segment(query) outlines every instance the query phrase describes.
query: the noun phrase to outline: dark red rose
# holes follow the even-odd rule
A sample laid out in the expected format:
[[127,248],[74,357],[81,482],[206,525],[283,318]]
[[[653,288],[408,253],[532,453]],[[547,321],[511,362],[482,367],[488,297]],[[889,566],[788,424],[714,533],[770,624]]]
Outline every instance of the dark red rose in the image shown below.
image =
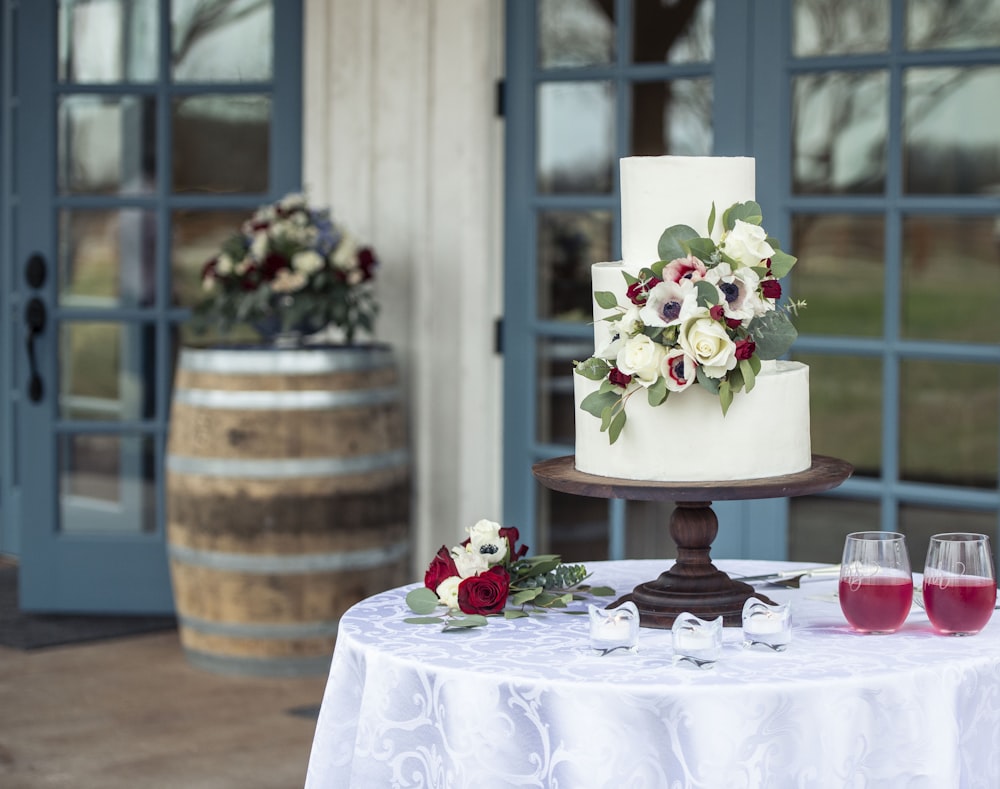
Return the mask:
[[273,280],[281,269],[289,268],[289,263],[288,259],[281,255],[273,253],[269,253],[261,265],[261,276],[265,281],[269,281]]
[[427,588],[434,591],[443,580],[452,576],[458,575],[458,571],[453,559],[448,548],[442,545],[427,569],[424,578],[424,583]]
[[709,312],[712,319],[719,321],[723,320],[724,316],[724,307],[720,304],[716,304],[710,308]]
[[777,299],[781,297],[782,291],[780,283],[776,280],[772,279],[766,279],[761,282],[761,290],[764,297],[771,299]]
[[519,530],[515,527],[501,527],[499,531],[499,537],[507,539],[508,545],[508,553],[509,561],[512,562],[524,557],[528,551],[528,546],[522,545],[518,547],[517,542],[519,538]]
[[751,358],[755,351],[755,342],[749,339],[742,339],[735,342],[735,355],[737,360],[747,360]]
[[374,271],[378,263],[373,251],[368,246],[361,249],[358,255],[359,266],[363,275],[363,281],[371,280],[374,276]]
[[647,299],[649,290],[662,281],[655,276],[645,281],[638,281],[628,286],[626,294],[632,303],[636,305],[643,305]]
[[457,597],[460,610],[466,614],[474,614],[487,615],[496,614],[503,610],[508,596],[510,579],[508,571],[500,566],[493,566],[488,570],[476,576],[464,579],[459,585]]
[[726,323],[729,328],[735,328],[740,326],[742,322],[740,319],[732,318],[726,318]]
[[210,276],[216,279],[217,258],[210,258],[204,265],[201,274],[202,280]]
[[608,374],[608,380],[614,385],[622,387],[626,387],[632,382],[632,375],[621,372],[617,367],[613,367]]
[[261,281],[260,269],[255,265],[251,265],[246,270],[240,280],[240,286],[242,290],[247,292],[256,290],[259,286]]

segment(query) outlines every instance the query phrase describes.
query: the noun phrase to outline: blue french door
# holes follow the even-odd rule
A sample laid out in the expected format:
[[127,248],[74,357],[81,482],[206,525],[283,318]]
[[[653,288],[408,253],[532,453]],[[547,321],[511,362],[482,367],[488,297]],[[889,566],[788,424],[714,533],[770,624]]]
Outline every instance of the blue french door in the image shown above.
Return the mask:
[[3,481],[5,516],[14,516],[19,524],[21,604],[27,610],[165,612],[173,608],[164,543],[164,459],[174,359],[187,331],[185,323],[199,290],[201,266],[218,244],[261,202],[298,188],[301,169],[301,8],[299,2],[248,0],[196,3],[179,0],[51,0],[27,3],[4,2],[5,19],[13,23],[17,45],[3,55],[13,80],[4,104],[10,136],[4,143],[11,170],[5,202],[12,239],[2,263],[13,298],[2,316],[14,342],[6,348],[12,393],[2,412],[14,447],[14,467]]
[[510,0],[507,5],[505,385],[504,515],[538,542],[578,558],[661,555],[672,546],[654,535],[666,517],[646,505],[575,498],[546,491],[531,480],[531,463],[573,451],[572,359],[589,356],[590,263],[619,257],[617,158],[629,154],[752,155],[757,161],[757,194],[771,229],[800,260],[790,279],[791,296],[808,302],[797,321],[800,335],[791,355],[810,364],[813,452],[847,459],[856,474],[829,495],[716,507],[722,528],[712,554],[837,562],[846,533],[864,528],[905,532],[915,569],[920,570],[931,533],[964,530],[1000,537],[1000,325],[991,306],[1000,296],[1000,136],[1000,4],[993,0],[711,0],[662,4],[640,0]]

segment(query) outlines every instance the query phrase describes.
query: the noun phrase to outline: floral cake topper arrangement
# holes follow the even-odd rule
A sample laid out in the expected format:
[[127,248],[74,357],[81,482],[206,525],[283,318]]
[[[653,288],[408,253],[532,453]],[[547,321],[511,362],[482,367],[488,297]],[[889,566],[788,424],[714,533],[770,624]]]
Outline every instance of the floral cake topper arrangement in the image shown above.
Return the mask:
[[247,323],[259,327],[271,325],[277,331],[315,332],[332,325],[340,328],[349,344],[359,329],[371,332],[378,309],[372,287],[377,261],[372,249],[362,245],[332,219],[328,209],[311,207],[303,194],[293,193],[272,204],[261,206],[223,243],[220,252],[204,264],[202,275],[203,296],[194,309],[195,328],[203,330],[213,325],[225,333],[236,323]]
[[626,421],[626,401],[643,390],[651,407],[664,403],[671,394],[679,393],[696,384],[718,396],[724,416],[737,392],[752,390],[763,360],[777,359],[787,352],[798,335],[788,315],[806,304],[802,301],[778,308],[783,289],[779,281],[793,268],[797,258],[782,251],[777,241],[763,230],[761,208],[754,200],[732,205],[722,215],[723,232],[717,244],[711,237],[717,216],[714,202],[708,220],[708,236],[703,237],[687,225],[675,225],[665,230],[658,242],[659,261],[640,270],[637,277],[624,272],[628,302],[622,306],[613,292],[599,290],[593,296],[600,307],[615,311],[603,319],[610,324],[612,342],[589,359],[575,363],[576,373],[603,384],[581,402],[582,409],[601,419],[601,430],[608,432],[610,443],[616,442]]
[[559,555],[527,556],[528,546],[518,545],[519,531],[485,519],[468,528],[469,537],[454,548],[441,547],[427,569],[423,586],[410,591],[405,601],[412,611],[420,616],[405,620],[414,624],[443,624],[445,631],[487,625],[487,617],[502,615],[507,619],[521,618],[550,609],[564,609],[575,599],[582,599],[585,593],[595,596],[614,595],[613,588],[588,586],[584,583],[589,576],[584,565],[563,564]]

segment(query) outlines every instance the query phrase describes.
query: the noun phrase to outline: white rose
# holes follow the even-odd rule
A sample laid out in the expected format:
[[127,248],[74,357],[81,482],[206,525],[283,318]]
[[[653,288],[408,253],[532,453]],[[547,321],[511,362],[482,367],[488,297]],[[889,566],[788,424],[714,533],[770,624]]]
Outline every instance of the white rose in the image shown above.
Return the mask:
[[238,276],[242,276],[248,272],[253,265],[253,261],[248,257],[242,260],[234,266],[234,271]]
[[267,232],[261,231],[254,234],[249,251],[251,256],[256,260],[263,261],[266,257],[269,246],[269,240]]
[[452,550],[452,556],[461,579],[475,576],[489,568],[489,563],[486,556],[480,553],[472,551],[470,546],[458,546]]
[[761,262],[773,256],[775,251],[766,241],[766,232],[760,226],[748,223],[741,220],[736,220],[734,228],[726,234],[721,244],[721,251],[729,257],[745,266],[759,266]]
[[643,333],[627,340],[619,352],[616,361],[616,365],[621,372],[635,376],[635,380],[645,387],[652,385],[657,379],[660,374],[660,363],[665,353],[665,349]]
[[288,212],[303,208],[305,205],[305,197],[303,193],[290,193],[280,200],[278,204],[284,211]]
[[479,521],[473,526],[468,528],[470,539],[469,547],[473,553],[477,553],[485,557],[489,565],[498,564],[506,558],[508,550],[507,540],[499,535],[501,527],[498,523],[483,519]]
[[272,291],[279,293],[293,293],[302,289],[307,283],[307,279],[305,275],[299,272],[294,272],[288,269],[281,269],[277,274],[271,284]]
[[643,327],[639,307],[633,304],[629,306],[617,321],[611,323],[612,334],[617,334],[623,337],[629,337],[638,333]]
[[708,316],[707,311],[703,307],[704,315],[690,319],[682,325],[678,340],[680,347],[700,365],[710,378],[722,378],[730,370],[736,366],[735,343],[728,335],[722,324]]
[[211,276],[207,276],[202,281],[202,287],[203,291],[208,292],[215,292],[217,285],[215,278]]
[[234,262],[230,255],[226,253],[222,253],[217,257],[215,269],[218,274],[225,275],[232,273],[234,266]]
[[462,579],[456,576],[450,576],[442,581],[438,586],[435,591],[440,601],[450,609],[455,610],[459,609],[458,598],[458,588]]
[[304,250],[294,254],[291,261],[292,269],[305,275],[313,274],[320,270],[324,267],[325,261],[323,257],[317,252],[313,250]]
[[336,268],[343,271],[347,271],[355,268],[358,264],[358,247],[356,242],[353,237],[345,233],[340,243],[334,251],[332,256],[331,261]]

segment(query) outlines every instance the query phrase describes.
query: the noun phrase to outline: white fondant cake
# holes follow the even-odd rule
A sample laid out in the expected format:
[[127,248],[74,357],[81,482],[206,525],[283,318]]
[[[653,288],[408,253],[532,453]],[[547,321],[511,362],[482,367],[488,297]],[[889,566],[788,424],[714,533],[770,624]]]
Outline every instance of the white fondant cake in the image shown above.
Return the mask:
[[[614,442],[601,427],[601,419],[581,409],[582,400],[599,389],[603,382],[574,374],[576,417],[576,468],[584,472],[607,477],[666,482],[702,482],[762,478],[807,470],[811,464],[808,367],[798,362],[764,361],[750,391],[738,391],[724,416],[719,396],[696,384],[669,393],[665,402],[651,407],[644,391],[638,391],[626,402],[627,422]],[[688,225],[704,237],[708,235],[708,217],[714,203],[718,217],[710,237],[718,243],[722,230],[721,213],[731,205],[755,199],[753,158],[667,157],[630,157],[621,161],[622,261],[592,266],[593,292],[613,292],[621,306],[629,303],[623,271],[634,277],[660,259],[656,248],[665,228],[679,224]],[[616,310],[600,307],[594,299],[594,351],[597,356],[613,341],[613,326],[603,319]]]

